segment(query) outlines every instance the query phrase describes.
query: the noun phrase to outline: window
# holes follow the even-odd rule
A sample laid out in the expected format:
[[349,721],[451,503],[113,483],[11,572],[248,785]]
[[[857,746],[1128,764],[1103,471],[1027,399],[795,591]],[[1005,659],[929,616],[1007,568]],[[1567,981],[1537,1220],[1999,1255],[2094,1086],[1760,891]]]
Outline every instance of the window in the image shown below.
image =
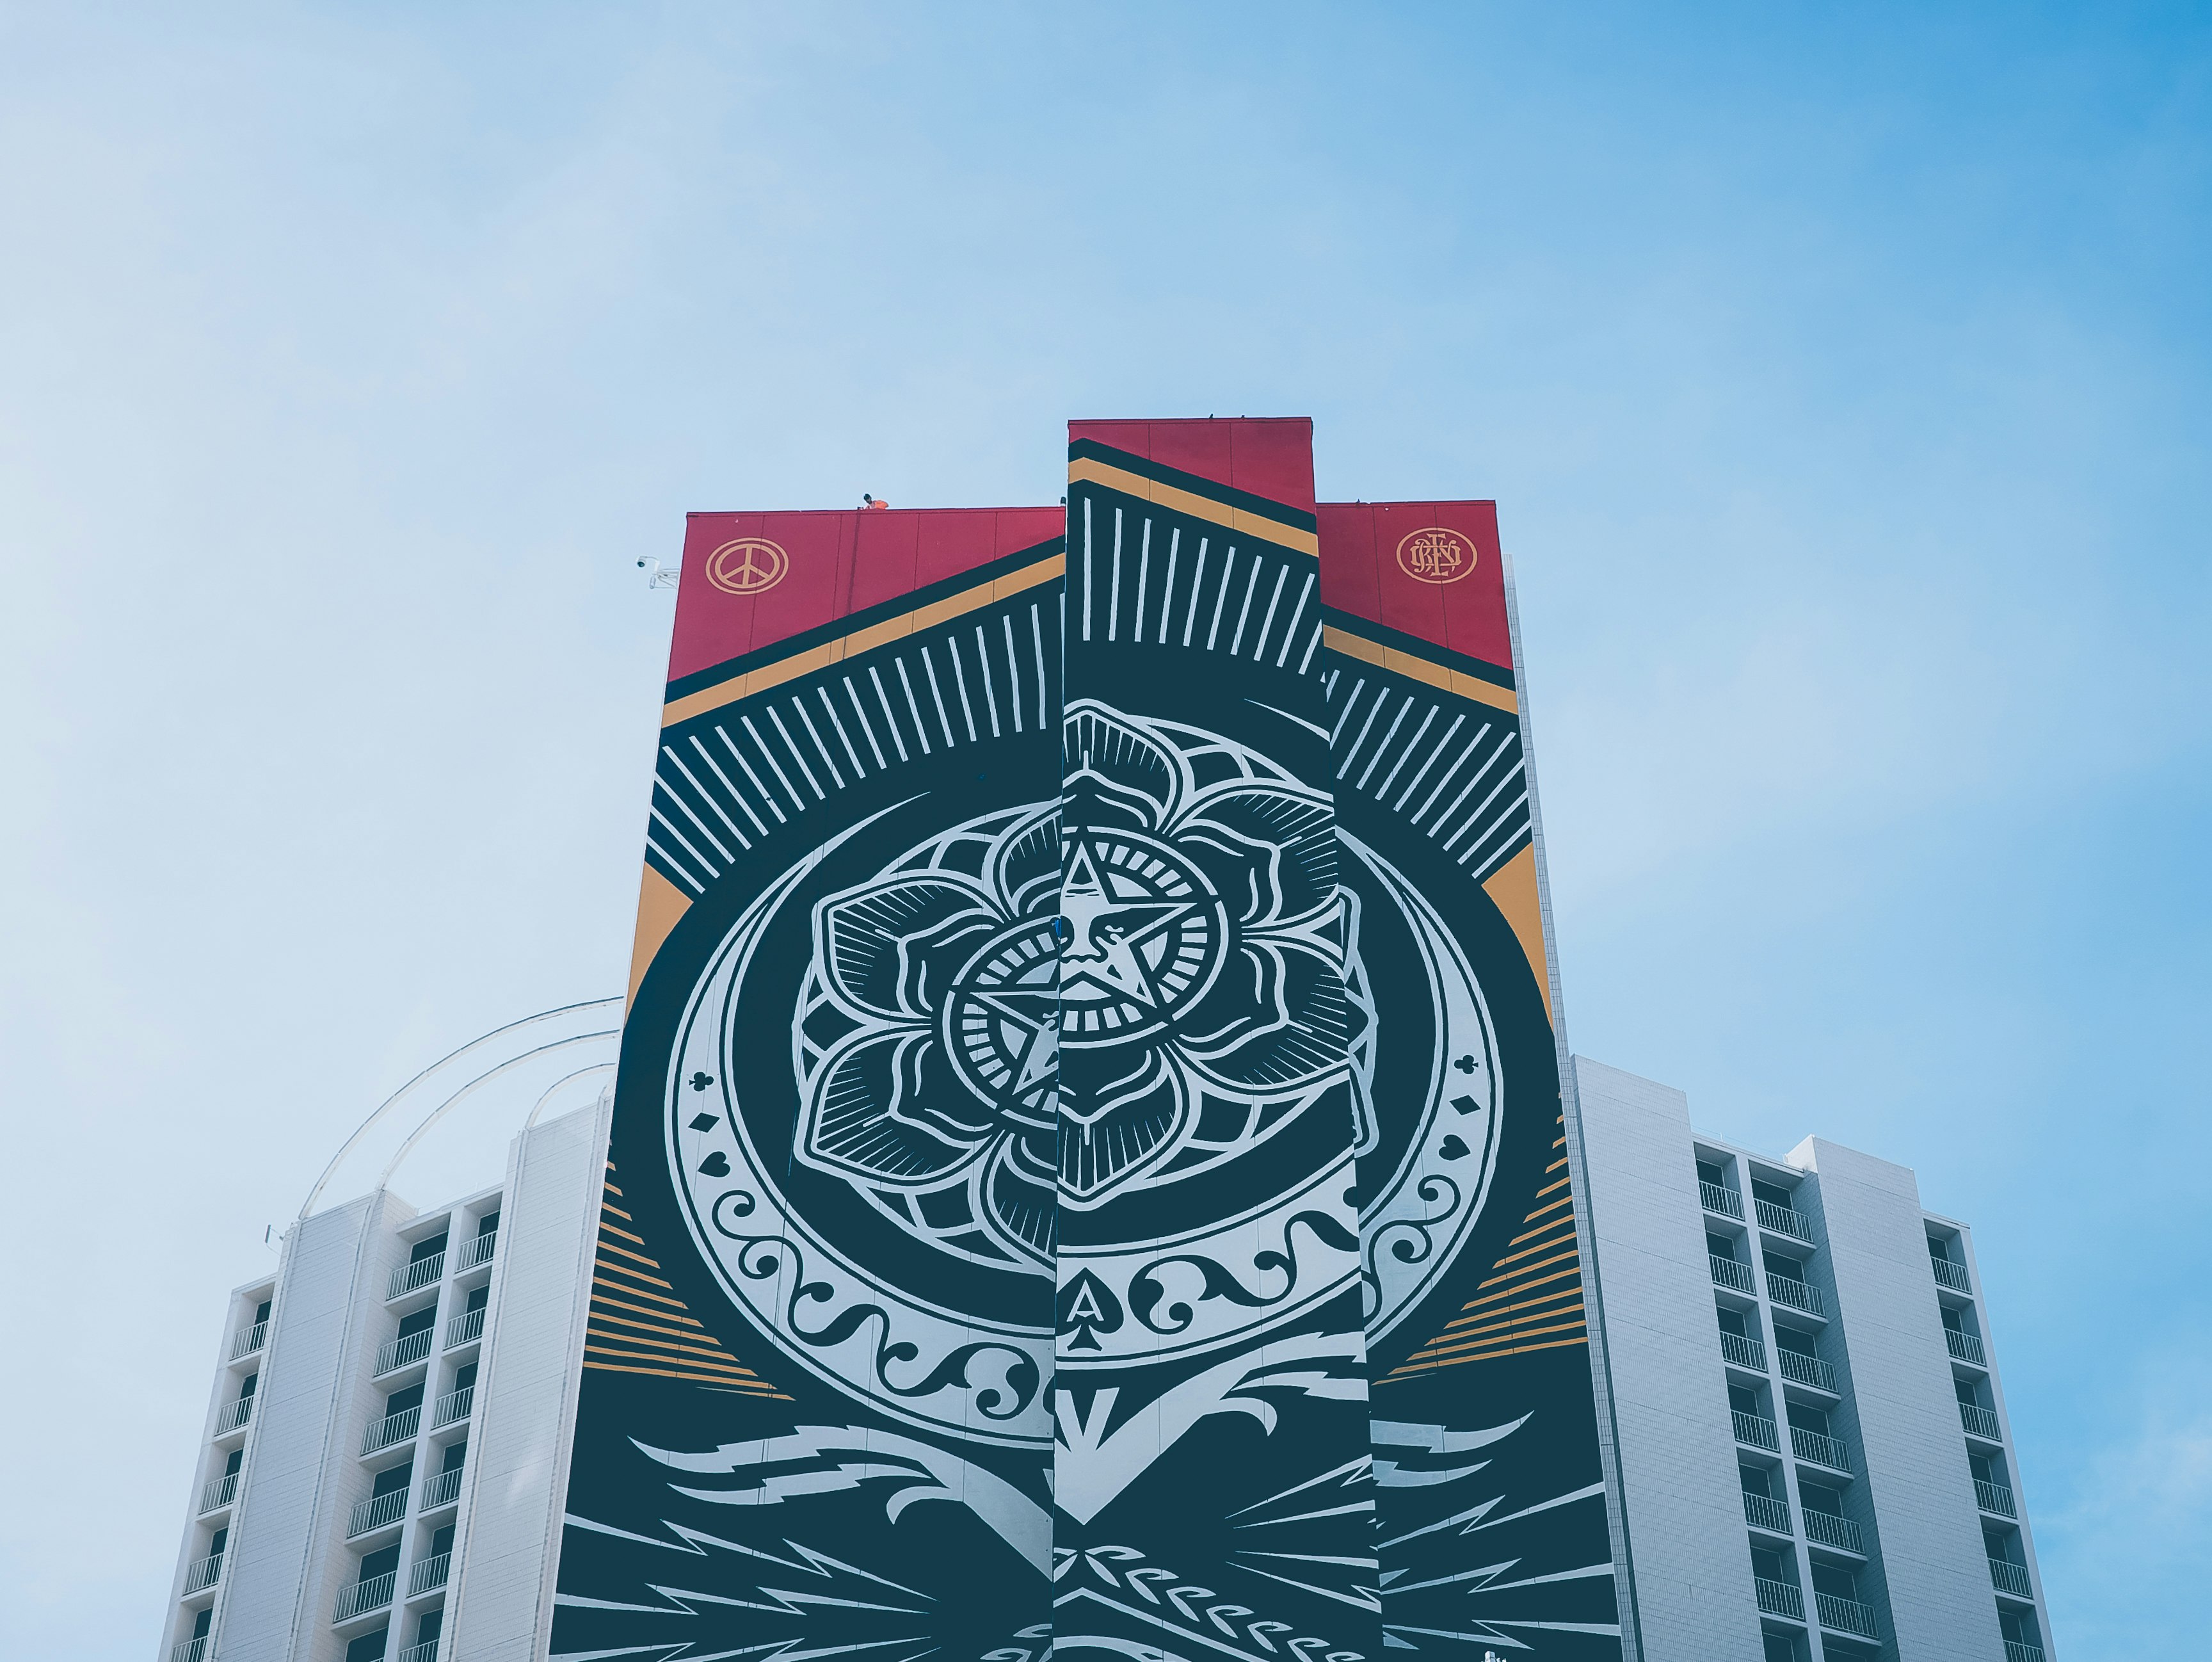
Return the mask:
[[1725,1175],[1722,1166],[1716,1163],[1700,1159],[1696,1161],[1697,1174],[1700,1182],[1716,1187],[1726,1187]]
[[1776,1342],[1779,1348],[1806,1357],[1817,1357],[1816,1343],[1812,1335],[1778,1323],[1775,1330]]
[[1754,1575],[1762,1580],[1785,1583],[1791,1586],[1796,1585],[1794,1560],[1786,1558],[1782,1552],[1754,1544],[1751,1549]]
[[2000,1487],[2008,1487],[2006,1474],[1997,1462],[1987,1456],[1978,1453],[1970,1452],[1968,1458],[1972,1476],[1978,1481]]
[[1733,1261],[1735,1256],[1734,1243],[1729,1238],[1709,1232],[1707,1237],[1709,1252],[1717,1257]]
[[416,1646],[435,1643],[442,1633],[442,1609],[426,1613],[419,1618],[415,1641]]
[[1743,1493],[1767,1498],[1774,1498],[1770,1487],[1770,1474],[1764,1469],[1746,1464],[1740,1464],[1740,1484]]
[[501,1215],[497,1210],[486,1215],[477,1222],[477,1235],[479,1239],[495,1234],[498,1228]]
[[472,1289],[467,1295],[464,1308],[464,1313],[476,1312],[486,1308],[489,1298],[489,1285]]
[[1728,1387],[1729,1397],[1731,1408],[1735,1412],[1762,1417],[1758,1396],[1753,1390],[1732,1384]]
[[2002,1637],[2009,1642],[2041,1649],[2039,1629],[2032,1612],[2008,1608],[2000,1608],[1999,1616]]
[[243,1452],[242,1448],[230,1452],[227,1458],[222,1475],[228,1476],[239,1473],[242,1466]]
[[199,1610],[194,1619],[190,1638],[196,1640],[204,1639],[208,1636],[211,1628],[212,1617],[212,1607]]
[[1821,1513],[1832,1517],[1844,1516],[1842,1494],[1833,1488],[1817,1483],[1800,1481],[1799,1492],[1802,1507],[1807,1511]]
[[1830,1435],[1829,1420],[1826,1413],[1819,1409],[1791,1402],[1786,1405],[1789,1422],[1793,1428],[1826,1436]]
[[455,1539],[455,1525],[449,1524],[440,1528],[434,1532],[428,1555],[434,1557],[450,1553]]
[[371,1498],[380,1497],[409,1488],[413,1464],[410,1461],[380,1470],[375,1476]]
[[1801,1282],[1806,1282],[1805,1266],[1802,1262],[1776,1252],[1769,1251],[1764,1254],[1765,1265],[1768,1273]]
[[272,1300],[264,1300],[258,1304],[253,1318],[252,1325],[265,1323],[270,1316],[272,1306]]
[[210,1537],[208,1556],[214,1557],[221,1556],[226,1551],[228,1535],[228,1526],[216,1529]]
[[1793,1191],[1789,1188],[1771,1183],[1753,1179],[1750,1185],[1754,1199],[1785,1209],[1793,1209]]
[[386,1399],[386,1415],[389,1417],[421,1406],[424,1397],[424,1391],[422,1385],[418,1384],[389,1393]]
[[359,1562],[358,1582],[365,1584],[397,1569],[400,1548],[395,1544],[363,1555]]
[[1941,1308],[1941,1318],[1943,1326],[1951,1332],[1964,1335],[1966,1331],[1960,1313],[1954,1308],[1945,1306]]
[[1835,1598],[1857,1602],[1857,1591],[1855,1575],[1850,1568],[1814,1560],[1812,1568],[1812,1577],[1816,1592]]
[[1744,1316],[1739,1312],[1723,1307],[1717,1307],[1717,1317],[1721,1331],[1741,1336],[1749,1336]]
[[1803,1662],[1806,1656],[1805,1641],[1803,1635],[1768,1630],[1762,1634],[1764,1662]]
[[415,1245],[410,1252],[410,1264],[420,1264],[444,1252],[447,1245],[447,1234],[441,1231],[439,1234]]
[[449,1472],[460,1469],[465,1463],[467,1449],[467,1443],[465,1440],[450,1446],[445,1450],[441,1471]]
[[477,1377],[478,1365],[471,1361],[456,1371],[452,1389],[455,1392],[472,1389]]
[[389,1636],[389,1629],[387,1626],[356,1639],[348,1645],[345,1653],[345,1662],[382,1662]]
[[258,1388],[258,1372],[246,1374],[241,1381],[239,1395],[239,1400],[243,1401],[252,1398],[255,1394]]
[[1942,1262],[1952,1262],[1947,1242],[1931,1234],[1927,1239],[1928,1250],[1932,1259]]
[[1977,1382],[1954,1379],[1954,1393],[1960,1404],[1974,1407],[1983,1407],[1986,1406],[1981,1400]]

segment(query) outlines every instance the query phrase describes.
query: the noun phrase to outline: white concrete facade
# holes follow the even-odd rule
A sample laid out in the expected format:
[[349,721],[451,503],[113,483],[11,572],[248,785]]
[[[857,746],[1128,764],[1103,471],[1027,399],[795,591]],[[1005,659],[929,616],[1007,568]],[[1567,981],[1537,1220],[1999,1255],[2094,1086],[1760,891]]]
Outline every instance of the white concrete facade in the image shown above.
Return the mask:
[[[428,1662],[451,1656],[543,1655],[542,1612],[550,1610],[553,1562],[607,1113],[604,1100],[517,1136],[504,1184],[423,1211],[384,1190],[306,1217],[287,1233],[276,1275],[235,1289],[230,1299],[161,1658],[187,1662]],[[463,1647],[446,1635],[454,1625],[488,1636]]]
[[1765,1657],[1776,1662],[2047,1662],[2051,1652],[2039,1578],[1967,1229],[1923,1208],[1910,1170],[1814,1137],[1774,1158],[1695,1133],[1682,1093],[1577,1056],[1571,1072],[1589,1171],[1587,1189],[1618,1432],[1634,1622],[1650,1659]]

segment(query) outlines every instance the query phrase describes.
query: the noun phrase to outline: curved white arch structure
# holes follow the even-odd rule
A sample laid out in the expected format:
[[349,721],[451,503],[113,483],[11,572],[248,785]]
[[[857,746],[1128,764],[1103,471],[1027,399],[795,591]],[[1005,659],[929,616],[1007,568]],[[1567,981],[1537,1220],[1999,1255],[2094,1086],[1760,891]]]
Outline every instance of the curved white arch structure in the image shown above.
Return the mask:
[[311,1215],[332,1178],[374,1130],[411,1109],[420,1108],[420,1117],[383,1166],[374,1186],[385,1188],[430,1131],[485,1087],[536,1061],[561,1054],[565,1061],[597,1048],[602,1055],[559,1077],[538,1096],[520,1130],[533,1126],[548,1105],[566,1087],[586,1077],[613,1073],[623,999],[617,996],[556,1008],[508,1023],[462,1045],[418,1073],[374,1109],[334,1154],[307,1196],[297,1216],[303,1220]]

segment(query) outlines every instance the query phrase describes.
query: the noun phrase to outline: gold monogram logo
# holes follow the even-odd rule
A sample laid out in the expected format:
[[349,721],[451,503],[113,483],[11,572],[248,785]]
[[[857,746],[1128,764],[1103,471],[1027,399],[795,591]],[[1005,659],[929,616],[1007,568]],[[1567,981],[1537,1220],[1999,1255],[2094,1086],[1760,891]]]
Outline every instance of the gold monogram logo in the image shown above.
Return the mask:
[[1397,550],[1397,562],[1407,574],[1423,582],[1441,586],[1461,580],[1474,569],[1478,556],[1475,545],[1463,534],[1446,528],[1432,527],[1412,532],[1401,541]]
[[788,571],[788,556],[780,545],[767,539],[747,538],[730,541],[715,549],[708,557],[706,569],[708,580],[719,589],[740,596],[757,595],[775,587]]

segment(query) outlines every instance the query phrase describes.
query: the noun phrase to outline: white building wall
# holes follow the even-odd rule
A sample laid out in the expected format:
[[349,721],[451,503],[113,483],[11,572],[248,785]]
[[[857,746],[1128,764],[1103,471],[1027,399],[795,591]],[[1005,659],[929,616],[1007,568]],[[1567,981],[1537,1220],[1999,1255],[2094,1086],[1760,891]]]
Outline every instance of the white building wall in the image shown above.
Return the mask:
[[479,1662],[537,1662],[546,1656],[570,1444],[606,1146],[608,1104],[576,1111],[519,1138],[510,1163],[502,1229],[509,1233],[494,1292],[484,1375],[479,1379],[477,1418],[447,1612],[445,1655]]
[[1687,1100],[1682,1093],[1578,1056],[1572,1070],[1583,1131],[1590,1223],[1595,1243],[1637,1617],[1648,1662],[1760,1662],[1760,1633],[1695,1171]]
[[1911,1662],[2004,1662],[2004,1653],[1929,1259],[1923,1213],[1911,1171],[1819,1138],[1808,1138],[1789,1155],[1790,1165],[1818,1174],[1806,1197],[1823,1233],[1850,1381],[1850,1403],[1879,1541],[1881,1574],[1894,1629],[1894,1653]]

